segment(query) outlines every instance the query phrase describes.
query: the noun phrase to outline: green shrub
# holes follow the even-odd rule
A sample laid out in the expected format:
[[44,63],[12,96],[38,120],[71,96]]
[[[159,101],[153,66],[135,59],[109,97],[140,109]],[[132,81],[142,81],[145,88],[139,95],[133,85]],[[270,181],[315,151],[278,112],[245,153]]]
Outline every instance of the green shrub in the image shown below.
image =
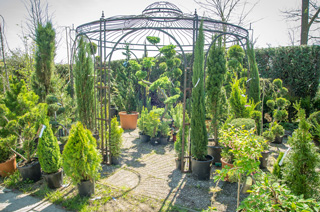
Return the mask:
[[[123,142],[122,135],[124,131],[123,129],[119,127],[119,124],[117,120],[117,117],[113,117],[111,121],[111,129],[110,142],[109,140],[111,155],[114,157],[119,157],[121,153],[121,149],[122,143]],[[109,137],[108,135],[109,131],[110,130],[107,130],[107,136],[106,134],[107,140]]]
[[41,138],[39,138],[39,142],[37,151],[39,159],[40,164],[43,171],[48,174],[54,173],[58,171],[61,167],[62,165],[62,161],[61,157],[60,150],[57,139],[53,134],[51,127],[48,120],[47,119],[44,123],[45,127],[46,126],[45,130],[44,130]]
[[277,124],[276,121],[272,127],[271,126],[271,131],[273,135],[277,137],[282,136],[283,136],[285,131],[283,127],[281,126],[283,125]]
[[96,148],[96,141],[93,137],[90,131],[84,128],[80,121],[76,123],[76,124],[72,126],[67,144],[65,145],[63,153],[63,167],[66,175],[70,177],[74,185],[83,180],[88,180],[93,181],[99,177],[99,171],[101,168],[102,157],[101,156]]
[[319,172],[315,169],[319,167],[320,161],[320,157],[316,150],[314,143],[312,141],[311,134],[309,133],[310,125],[307,121],[305,117],[305,111],[301,109],[299,104],[295,104],[295,108],[296,108],[298,112],[299,121],[299,128],[294,131],[293,135],[289,138],[288,143],[292,149],[291,149],[290,153],[286,162],[284,174],[284,179],[286,183],[293,193],[297,195],[304,195],[304,198],[319,198],[319,193],[314,191],[319,190],[320,176]]
[[250,78],[250,80],[248,83],[249,90],[248,91],[248,98],[253,100],[255,103],[259,103],[260,101],[260,85],[259,72],[257,64],[255,57],[255,54],[253,46],[254,45],[249,42],[247,42],[247,51],[250,69],[249,75],[250,74],[248,81]]
[[274,163],[273,168],[272,174],[278,178],[278,179],[282,179],[283,165],[284,165],[283,163],[281,167],[279,164],[280,162],[283,157],[284,153],[285,152],[279,152],[279,153],[276,163]]
[[255,110],[251,112],[250,117],[250,118],[254,120],[256,125],[257,130],[257,134],[260,135],[261,135],[261,123],[262,115],[261,111],[260,111]]
[[318,137],[319,139],[320,135],[320,111],[318,111],[313,113],[309,116],[308,121],[311,125],[310,132],[311,133],[313,137]]
[[158,131],[160,135],[160,136],[165,137],[167,137],[170,133],[169,121],[164,121],[164,120],[159,124],[159,128]]
[[[174,144],[174,148],[178,159],[181,159],[182,155],[182,143],[183,127],[182,127],[183,125],[181,124],[177,135],[177,139]],[[184,138],[184,156],[187,151],[188,143],[187,145],[189,133],[189,128],[187,127],[185,127]],[[187,113],[185,113],[185,120],[187,124],[190,121],[189,117]]]
[[142,134],[146,134],[147,123],[148,115],[148,109],[144,107],[143,106],[141,113],[140,112],[140,117],[137,122],[139,129],[141,133]]
[[194,86],[192,90],[192,98],[191,133],[191,155],[197,160],[205,160],[205,156],[207,155],[207,151],[208,137],[205,122],[205,102],[204,79],[204,42],[203,25],[203,21],[200,26],[199,33],[196,43],[194,55],[193,71],[192,82]]
[[17,137],[13,135],[10,135],[4,138],[0,138],[0,163],[6,162],[9,159],[14,155],[13,151],[11,151],[10,147],[13,149],[16,143]]
[[238,119],[234,119],[229,123],[232,125],[236,128],[242,128],[243,125],[245,127],[242,129],[249,130],[256,127],[255,121],[253,119],[245,118],[236,118]]

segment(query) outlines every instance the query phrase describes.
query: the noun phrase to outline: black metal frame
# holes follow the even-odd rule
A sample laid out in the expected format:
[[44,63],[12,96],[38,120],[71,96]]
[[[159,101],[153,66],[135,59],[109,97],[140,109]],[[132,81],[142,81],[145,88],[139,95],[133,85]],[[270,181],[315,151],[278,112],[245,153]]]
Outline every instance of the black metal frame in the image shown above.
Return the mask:
[[[84,35],[92,42],[97,43],[99,49],[98,54],[100,57],[100,67],[95,67],[95,74],[97,69],[103,70],[105,74],[108,69],[108,85],[104,88],[100,88],[100,92],[105,91],[108,95],[108,99],[110,99],[110,63],[113,53],[117,50],[123,50],[128,40],[131,46],[130,50],[144,52],[145,47],[151,52],[159,51],[153,45],[145,42],[146,36],[156,36],[162,38],[158,46],[164,46],[172,43],[178,46],[177,52],[182,55],[184,67],[184,95],[183,100],[184,104],[183,109],[183,132],[187,123],[185,123],[186,100],[187,90],[191,92],[191,80],[189,80],[189,84],[187,89],[187,78],[191,79],[192,61],[187,65],[186,53],[193,53],[200,23],[199,21],[203,19],[203,25],[205,41],[206,60],[211,45],[216,41],[211,39],[216,35],[216,39],[220,36],[226,35],[226,45],[228,46],[240,42],[243,48],[246,49],[245,45],[249,40],[249,35],[247,30],[239,26],[204,17],[198,16],[196,12],[192,15],[183,13],[178,7],[171,3],[162,1],[153,3],[144,9],[141,15],[119,16],[105,18],[103,11],[100,20],[91,22],[81,25],[76,28],[77,36]],[[102,152],[106,154],[105,160],[106,164],[110,162],[110,153],[108,145],[104,146],[105,139],[102,133],[107,129],[111,119],[101,107],[100,112],[100,125],[96,120],[95,130],[101,133]],[[106,82],[106,75],[100,75],[99,82]],[[184,153],[185,143],[182,137],[182,153]],[[96,107],[96,113],[95,118],[99,117],[99,112]],[[183,155],[184,158],[189,159],[189,168],[191,155],[186,157]],[[108,59],[108,68],[105,65]],[[110,110],[110,100],[108,104]],[[110,126],[109,128],[109,137],[110,135]],[[181,135],[184,137],[184,131]],[[187,70],[190,70],[188,74]]]

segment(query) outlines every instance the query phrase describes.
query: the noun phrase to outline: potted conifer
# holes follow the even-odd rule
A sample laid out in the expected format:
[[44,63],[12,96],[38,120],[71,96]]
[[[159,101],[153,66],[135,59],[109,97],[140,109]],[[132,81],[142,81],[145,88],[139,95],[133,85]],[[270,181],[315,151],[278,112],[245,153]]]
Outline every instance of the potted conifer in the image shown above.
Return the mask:
[[137,124],[138,123],[139,130],[140,130],[139,134],[140,136],[140,140],[143,142],[148,142],[150,140],[150,136],[146,134],[147,125],[149,116],[148,109],[144,107],[143,107],[140,115],[140,119],[139,117]]
[[163,120],[159,125],[159,130],[158,128],[159,134],[159,143],[163,145],[166,145],[168,142],[168,137],[170,132],[169,121],[165,121]]
[[227,72],[225,53],[225,49],[222,44],[222,36],[218,40],[218,44],[214,43],[211,48],[209,53],[207,75],[206,91],[208,103],[209,111],[210,116],[211,114],[211,124],[213,129],[215,145],[213,146],[208,146],[208,154],[214,157],[214,162],[220,162],[221,156],[221,152],[222,148],[219,144],[218,132],[219,130],[219,121],[222,114],[222,88],[225,80],[225,76]]
[[199,33],[196,43],[194,56],[193,73],[192,82],[194,86],[192,90],[192,103],[191,126],[191,144],[192,166],[192,173],[194,177],[200,180],[208,180],[210,177],[211,164],[213,160],[212,156],[208,155],[207,154],[208,137],[205,122],[205,103],[204,80],[204,41],[203,26],[203,22],[201,22]]
[[66,175],[70,177],[73,183],[73,184],[77,185],[80,196],[89,196],[94,193],[94,184],[95,180],[99,177],[99,171],[101,168],[102,157],[101,156],[96,148],[96,141],[89,130],[84,128],[80,121],[76,123],[76,124],[72,126],[70,133],[69,138],[65,146],[63,153],[63,167]]
[[[119,128],[119,124],[117,120],[117,117],[113,117],[111,121],[111,132],[109,144],[110,144],[111,159],[111,163],[114,165],[118,165],[119,163],[119,159],[121,152],[121,148],[123,140],[122,138],[123,130],[122,128]],[[109,140],[108,132],[109,134],[109,130],[107,130],[107,137]]]
[[39,159],[40,164],[42,169],[45,174],[43,176],[46,181],[49,188],[58,188],[62,186],[63,182],[63,172],[61,168],[62,164],[62,162],[59,145],[56,137],[54,136],[48,120],[47,119],[44,123],[45,128],[43,131],[42,135],[39,139],[39,142],[37,151]]

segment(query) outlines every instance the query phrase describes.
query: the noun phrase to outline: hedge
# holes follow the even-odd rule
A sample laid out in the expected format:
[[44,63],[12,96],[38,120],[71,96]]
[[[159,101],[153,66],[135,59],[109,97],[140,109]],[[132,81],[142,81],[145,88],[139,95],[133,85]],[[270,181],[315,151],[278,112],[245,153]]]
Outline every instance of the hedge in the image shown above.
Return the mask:
[[285,87],[287,87],[289,91],[289,95],[295,97],[303,97],[310,96],[312,99],[315,95],[318,87],[320,75],[320,46],[292,46],[288,47],[284,47],[261,49],[257,49],[255,50],[257,62],[261,78],[269,78],[273,79],[278,78],[282,79]]

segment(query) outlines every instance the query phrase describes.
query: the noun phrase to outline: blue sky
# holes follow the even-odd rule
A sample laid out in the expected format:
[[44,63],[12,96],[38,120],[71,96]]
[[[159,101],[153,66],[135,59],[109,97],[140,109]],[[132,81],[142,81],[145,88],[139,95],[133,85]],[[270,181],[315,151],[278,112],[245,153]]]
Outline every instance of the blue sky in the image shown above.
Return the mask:
[[[67,55],[67,48],[65,42],[65,26],[76,26],[99,19],[103,10],[106,17],[121,15],[140,15],[144,8],[156,1],[152,0],[102,0],[48,0],[49,8],[49,12],[53,14],[53,22],[56,26],[58,45],[56,62],[66,61]],[[254,22],[252,25],[254,38],[257,38],[256,47],[279,46],[285,46],[290,45],[290,40],[288,34],[288,28],[293,25],[286,22],[280,11],[289,8],[294,8],[300,5],[300,0],[261,0],[250,15],[249,20]],[[5,33],[10,49],[14,49],[19,47],[23,48],[23,43],[19,37],[22,33],[21,26],[26,27],[25,20],[29,16],[22,0],[0,0],[0,14],[5,18]],[[196,8],[198,10],[198,14],[203,15],[203,10],[192,0],[167,0],[176,5],[185,13],[193,13]],[[257,0],[248,0],[253,4]]]

